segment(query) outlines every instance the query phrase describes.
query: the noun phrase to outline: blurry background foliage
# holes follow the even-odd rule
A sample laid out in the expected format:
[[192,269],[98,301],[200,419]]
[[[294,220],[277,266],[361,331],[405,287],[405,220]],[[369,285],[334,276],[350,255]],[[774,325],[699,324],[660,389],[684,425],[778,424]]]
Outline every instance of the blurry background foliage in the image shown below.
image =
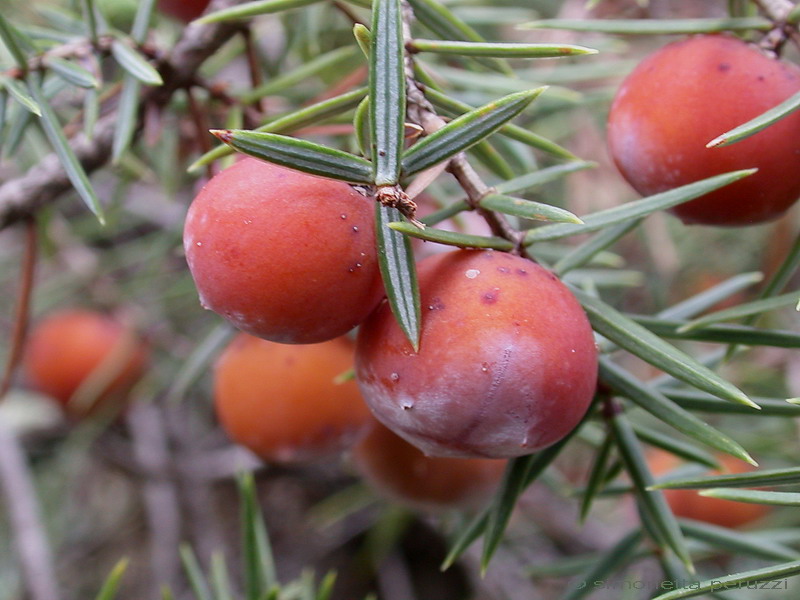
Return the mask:
[[[0,504],[0,599],[111,598],[384,598],[388,600],[486,598],[652,598],[658,580],[703,581],[738,572],[743,580],[778,579],[800,572],[800,528],[795,509],[778,508],[745,534],[676,521],[651,484],[642,448],[660,445],[682,456],[713,462],[708,444],[740,454],[743,448],[768,471],[760,481],[733,480],[732,485],[796,490],[798,445],[797,412],[785,399],[800,396],[797,317],[792,305],[736,320],[759,327],[731,357],[725,352],[745,334],[713,324],[697,329],[688,341],[676,339],[676,327],[699,314],[754,301],[777,272],[782,280],[768,294],[796,291],[797,209],[772,224],[736,230],[686,227],[658,210],[623,236],[619,224],[532,245],[532,256],[558,269],[577,247],[605,235],[609,244],[562,270],[604,331],[603,398],[622,412],[595,411],[568,442],[514,462],[494,503],[479,516],[418,514],[376,497],[358,481],[347,461],[300,468],[266,466],[228,442],[215,424],[211,401],[209,366],[231,333],[215,314],[202,310],[182,255],[181,234],[186,207],[203,182],[232,159],[194,162],[219,143],[206,132],[213,127],[252,129],[284,116],[279,132],[360,154],[353,117],[364,92],[328,111],[315,109],[294,119],[295,112],[367,85],[367,61],[353,37],[354,23],[372,24],[368,0],[326,0],[237,21],[187,27],[154,11],[149,20],[133,20],[155,3],[123,0],[5,0],[0,15],[0,290],[0,365],[9,362],[24,258],[26,214],[34,214],[38,256],[30,309],[34,318],[60,306],[86,305],[114,311],[134,321],[153,344],[152,368],[134,390],[135,406],[123,422],[66,423],[48,400],[27,389],[18,375],[0,406],[4,499]],[[512,121],[518,130],[493,135],[467,153],[484,182],[526,199],[566,209],[591,224],[591,215],[638,199],[613,168],[605,151],[604,124],[610,99],[622,78],[646,54],[675,36],[615,34],[517,26],[553,17],[594,23],[606,19],[680,19],[762,15],[753,2],[529,0],[415,0],[414,37],[581,45],[599,53],[553,60],[523,60],[496,48],[492,58],[423,52],[415,56],[427,82],[442,89],[428,98],[448,118],[484,104],[515,92],[550,86]],[[31,532],[10,517],[25,489],[9,485],[19,464],[29,467],[48,547],[38,554],[43,581],[53,574],[56,590],[31,591],[19,537]],[[691,386],[663,374],[686,362],[648,338],[644,350],[616,351],[635,330],[609,306],[626,315],[652,315],[638,320],[742,390],[763,407],[761,413],[714,397],[737,395],[704,371]],[[465,196],[453,178],[441,175],[425,190],[436,206],[451,206]],[[788,589],[718,593],[720,598],[796,598],[800,580],[787,579]],[[103,152],[80,165],[68,145],[83,134]],[[109,23],[85,18],[92,4]],[[510,215],[522,230],[542,225]],[[538,172],[543,178],[530,187],[519,179]],[[22,75],[19,62],[45,66]],[[787,43],[784,56],[797,61],[797,47]],[[251,469],[255,479],[241,478],[237,493],[236,474]],[[261,522],[262,514],[271,540],[273,564]],[[14,450],[22,448],[28,461],[15,463]],[[439,567],[449,553],[453,566],[442,574]],[[242,3],[221,0],[212,9]],[[65,164],[72,185],[59,173]]]

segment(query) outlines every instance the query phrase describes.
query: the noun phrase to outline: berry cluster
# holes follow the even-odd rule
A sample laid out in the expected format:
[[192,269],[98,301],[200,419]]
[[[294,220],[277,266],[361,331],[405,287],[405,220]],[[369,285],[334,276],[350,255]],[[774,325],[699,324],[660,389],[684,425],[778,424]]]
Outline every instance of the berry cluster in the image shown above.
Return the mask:
[[[187,260],[203,303],[240,329],[270,342],[246,336],[238,337],[216,364],[216,402],[221,421],[232,437],[267,460],[291,460],[321,456],[350,443],[357,429],[369,426],[368,412],[352,382],[335,383],[335,378],[352,366],[352,351],[342,335],[359,325],[355,355],[355,374],[361,394],[374,415],[388,430],[374,424],[356,452],[369,480],[378,480],[387,465],[424,463],[432,465],[414,472],[439,472],[438,460],[457,461],[472,486],[453,483],[452,497],[473,498],[477,483],[498,480],[500,469],[479,459],[511,458],[533,452],[560,440],[580,422],[594,395],[597,365],[593,333],[583,310],[567,288],[552,273],[524,258],[494,251],[456,250],[429,257],[417,264],[423,314],[419,350],[413,350],[383,297],[375,246],[374,201],[347,185],[247,158],[213,178],[190,206],[184,233]],[[404,467],[385,486],[397,493],[412,486],[402,480]],[[417,501],[435,504],[442,501],[442,490]]]

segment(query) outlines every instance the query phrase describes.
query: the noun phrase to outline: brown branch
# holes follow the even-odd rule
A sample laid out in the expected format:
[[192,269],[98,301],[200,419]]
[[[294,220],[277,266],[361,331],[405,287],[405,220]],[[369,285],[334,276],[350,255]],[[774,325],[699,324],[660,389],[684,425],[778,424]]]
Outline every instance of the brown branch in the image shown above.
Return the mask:
[[759,43],[759,46],[766,50],[779,54],[781,49],[785,42],[789,39],[800,49],[800,33],[795,25],[787,25],[786,20],[794,6],[792,2],[788,0],[756,0],[756,3],[759,7],[771,20],[775,22],[775,28],[766,34]]
[[[40,161],[25,174],[0,186],[0,230],[22,219],[26,218],[42,207],[52,202],[63,193],[71,189],[71,183],[56,154],[50,154]],[[93,138],[89,139],[82,133],[75,136],[70,145],[88,174],[106,163],[110,158],[114,132],[117,120],[116,114],[110,114],[100,119],[96,125]]]
[[513,253],[522,254],[522,247],[524,234],[518,231],[503,217],[499,214],[482,208],[478,204],[482,198],[494,190],[486,185],[468,161],[463,153],[451,159],[447,170],[452,174],[467,193],[468,202],[487,222],[494,234],[513,242],[515,246]]
[[[467,160],[466,155],[462,152],[449,160],[447,169],[456,179],[467,195],[466,201],[468,205],[485,219],[493,234],[507,239],[515,244],[515,252],[520,254],[523,235],[514,229],[502,215],[480,208],[479,201],[493,190],[481,178]],[[438,130],[446,124],[445,120],[437,114],[433,106],[426,98],[422,87],[414,76],[414,64],[412,56],[406,51],[405,58],[405,67],[407,87],[407,107],[408,118],[420,125],[426,134],[430,134]],[[406,47],[411,39],[410,24],[414,17],[413,11],[408,3],[404,2],[403,34]]]
[[[190,25],[184,30],[183,35],[171,51],[158,65],[158,69],[165,83],[160,87],[148,90],[142,100],[142,104],[150,102],[158,106],[165,106],[176,91],[192,85],[200,65],[240,29],[240,25],[235,23],[218,23],[206,25]],[[0,230],[30,215],[42,207],[53,202],[61,195],[71,189],[71,183],[55,154],[50,154],[24,174],[3,184],[0,188]],[[114,112],[99,120],[91,140],[81,132],[71,139],[70,145],[86,171],[90,173],[106,164],[110,159],[117,117]],[[213,0],[212,9],[217,9],[241,3],[245,0]]]

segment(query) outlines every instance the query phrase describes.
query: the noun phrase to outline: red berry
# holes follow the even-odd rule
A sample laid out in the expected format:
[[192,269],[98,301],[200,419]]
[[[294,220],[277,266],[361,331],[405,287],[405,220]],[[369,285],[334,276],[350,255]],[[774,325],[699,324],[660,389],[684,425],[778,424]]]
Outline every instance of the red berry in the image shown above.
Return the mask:
[[608,121],[608,139],[611,155],[625,178],[641,194],[650,195],[729,171],[757,167],[757,173],[671,210],[686,223],[733,226],[754,224],[780,217],[800,196],[800,112],[796,112],[753,136],[726,147],[705,148],[711,140],[773,107],[800,90],[800,67],[771,58],[757,48],[736,38],[719,35],[698,35],[667,45],[644,60],[624,81],[613,102]]
[[423,311],[420,350],[416,354],[397,325],[387,303],[382,304],[359,329],[355,371],[364,396],[378,420],[431,456],[505,458],[529,454],[561,439],[578,424],[590,404],[596,385],[597,355],[591,326],[576,299],[554,275],[536,264],[516,256],[492,251],[460,250],[427,258],[417,265]]
[[203,305],[219,314],[244,331],[263,338],[284,343],[315,343],[338,337],[359,324],[374,308],[383,294],[375,249],[374,200],[363,196],[346,183],[312,176],[247,157],[218,174],[201,190],[188,211],[184,233],[184,244],[188,263]]

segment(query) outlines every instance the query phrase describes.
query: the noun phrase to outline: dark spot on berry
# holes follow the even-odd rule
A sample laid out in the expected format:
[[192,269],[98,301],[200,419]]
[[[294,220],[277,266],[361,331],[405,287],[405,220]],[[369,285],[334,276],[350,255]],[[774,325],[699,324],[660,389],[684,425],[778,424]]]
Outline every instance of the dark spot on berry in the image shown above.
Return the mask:
[[441,300],[439,297],[434,297],[428,305],[427,308],[432,311],[437,310],[442,310],[445,308],[445,304]]
[[731,68],[731,64],[729,63],[724,63],[724,62],[719,64],[717,68],[721,72],[726,72],[730,70]]
[[495,288],[492,290],[484,293],[482,297],[482,302],[485,304],[492,304],[496,303],[499,298],[500,288]]

